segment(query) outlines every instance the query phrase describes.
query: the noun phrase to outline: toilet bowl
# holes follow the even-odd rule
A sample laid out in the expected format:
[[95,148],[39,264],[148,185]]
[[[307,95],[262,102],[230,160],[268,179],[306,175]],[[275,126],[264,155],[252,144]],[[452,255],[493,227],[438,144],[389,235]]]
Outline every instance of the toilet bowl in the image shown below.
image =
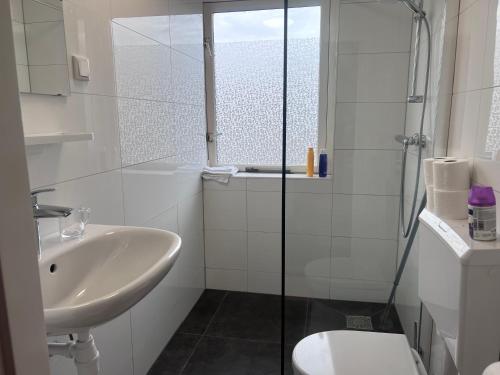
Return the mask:
[[301,340],[295,347],[293,353],[293,370],[295,375],[427,375],[421,360],[417,353],[411,349],[405,336],[401,334],[396,334],[372,332],[339,330],[322,332],[311,335]]

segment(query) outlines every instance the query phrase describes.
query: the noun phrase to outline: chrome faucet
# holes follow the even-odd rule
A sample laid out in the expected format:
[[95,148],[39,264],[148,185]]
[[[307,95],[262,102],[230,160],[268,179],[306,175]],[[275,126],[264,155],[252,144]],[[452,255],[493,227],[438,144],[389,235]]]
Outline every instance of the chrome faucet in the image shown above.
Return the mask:
[[47,205],[42,205],[38,203],[38,195],[42,193],[51,192],[56,190],[52,188],[46,188],[44,189],[39,189],[31,191],[31,196],[33,212],[33,215],[35,223],[35,232],[37,243],[38,258],[41,259],[41,239],[39,231],[39,219],[46,218],[51,218],[66,217],[71,214],[72,208],[59,206]]

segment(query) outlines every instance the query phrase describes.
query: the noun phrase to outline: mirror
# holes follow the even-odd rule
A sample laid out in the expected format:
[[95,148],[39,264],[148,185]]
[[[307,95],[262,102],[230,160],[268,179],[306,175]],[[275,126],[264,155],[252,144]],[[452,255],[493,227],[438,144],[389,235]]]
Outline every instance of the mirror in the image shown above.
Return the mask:
[[69,76],[64,27],[63,5],[61,0],[11,0],[11,15],[14,38],[19,91],[23,93],[58,95],[68,96],[69,92]]

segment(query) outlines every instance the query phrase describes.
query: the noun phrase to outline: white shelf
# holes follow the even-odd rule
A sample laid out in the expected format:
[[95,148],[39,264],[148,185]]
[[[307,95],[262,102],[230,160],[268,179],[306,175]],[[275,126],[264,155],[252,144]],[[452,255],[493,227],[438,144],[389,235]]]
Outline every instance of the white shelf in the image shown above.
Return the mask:
[[90,132],[85,132],[65,133],[59,132],[61,133],[49,133],[33,134],[29,134],[25,135],[25,146],[35,145],[55,144],[67,142],[90,141],[94,139],[94,133]]

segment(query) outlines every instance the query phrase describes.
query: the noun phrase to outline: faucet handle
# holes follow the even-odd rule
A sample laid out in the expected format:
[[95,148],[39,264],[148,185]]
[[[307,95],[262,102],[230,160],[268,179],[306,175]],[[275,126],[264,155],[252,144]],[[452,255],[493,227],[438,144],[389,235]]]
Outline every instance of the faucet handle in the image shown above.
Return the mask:
[[48,192],[52,192],[56,190],[55,188],[44,188],[40,189],[36,189],[31,191],[31,196],[35,196],[39,194]]
[[49,192],[53,192],[57,189],[53,188],[42,188],[40,189],[36,189],[31,191],[31,197],[33,206],[37,205],[38,202],[37,197],[39,194]]

